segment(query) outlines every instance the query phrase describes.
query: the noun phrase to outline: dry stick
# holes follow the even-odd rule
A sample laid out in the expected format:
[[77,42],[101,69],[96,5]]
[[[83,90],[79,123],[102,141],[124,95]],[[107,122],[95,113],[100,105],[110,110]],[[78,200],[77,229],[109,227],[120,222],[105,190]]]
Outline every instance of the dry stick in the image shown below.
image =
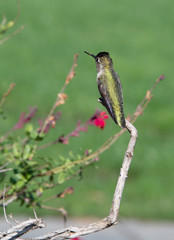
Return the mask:
[[62,95],[63,94],[66,87],[70,81],[74,76],[75,75],[75,71],[74,70],[77,65],[77,62],[78,54],[75,54],[74,57],[74,61],[71,69],[69,73],[61,90],[58,95],[56,100],[47,117],[41,129],[41,133],[43,133],[45,129],[47,124],[48,124],[50,118],[53,114],[57,106],[61,104],[63,103],[61,103],[59,104],[60,100],[61,102]]

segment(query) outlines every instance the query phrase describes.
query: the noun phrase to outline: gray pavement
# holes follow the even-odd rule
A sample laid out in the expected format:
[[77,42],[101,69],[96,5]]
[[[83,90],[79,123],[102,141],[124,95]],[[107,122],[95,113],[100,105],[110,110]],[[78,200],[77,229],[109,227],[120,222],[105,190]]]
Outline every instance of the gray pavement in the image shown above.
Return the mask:
[[[80,239],[89,240],[174,240],[174,222],[165,222],[161,221],[159,222],[149,221],[145,221],[130,219],[119,219],[119,224],[110,228],[97,233],[92,234],[84,236]],[[26,237],[31,238],[59,229],[63,227],[63,221],[61,218],[57,218],[44,218],[44,222],[46,223],[47,227],[44,229],[33,231],[22,237],[28,238]],[[96,219],[69,219],[67,225],[79,226],[90,223],[96,221]],[[7,223],[5,222],[4,218],[0,217],[0,232],[6,231],[9,227]],[[20,222],[24,220],[28,220],[28,218],[17,218]]]

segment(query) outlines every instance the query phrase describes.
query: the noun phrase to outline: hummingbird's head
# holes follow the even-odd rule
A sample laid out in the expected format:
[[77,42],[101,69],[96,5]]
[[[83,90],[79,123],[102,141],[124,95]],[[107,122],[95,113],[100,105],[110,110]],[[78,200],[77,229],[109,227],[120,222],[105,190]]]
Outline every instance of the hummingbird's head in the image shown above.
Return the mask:
[[95,59],[97,69],[97,73],[98,72],[103,69],[106,68],[108,68],[112,66],[112,59],[110,57],[108,52],[100,52],[96,55],[91,54],[85,51],[85,53],[91,56]]

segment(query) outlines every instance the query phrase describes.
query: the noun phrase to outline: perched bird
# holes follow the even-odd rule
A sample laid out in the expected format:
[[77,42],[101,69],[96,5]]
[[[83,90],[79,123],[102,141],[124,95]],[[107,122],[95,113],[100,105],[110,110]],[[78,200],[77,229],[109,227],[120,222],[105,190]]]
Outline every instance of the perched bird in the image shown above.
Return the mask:
[[85,51],[85,53],[91,56],[95,59],[97,71],[97,79],[98,89],[100,93],[101,97],[97,100],[105,106],[109,113],[112,118],[116,124],[123,128],[125,127],[125,119],[123,109],[123,101],[122,88],[120,80],[117,73],[116,72],[113,67],[113,63],[111,58],[110,57],[108,52],[101,52],[96,55],[96,56],[92,54]]

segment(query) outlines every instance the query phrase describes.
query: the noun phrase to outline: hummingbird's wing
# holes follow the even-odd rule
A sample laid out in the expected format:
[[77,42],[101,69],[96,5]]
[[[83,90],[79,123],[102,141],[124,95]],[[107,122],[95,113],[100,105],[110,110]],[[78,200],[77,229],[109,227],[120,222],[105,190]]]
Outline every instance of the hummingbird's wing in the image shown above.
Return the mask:
[[101,98],[98,99],[98,100],[101,104],[105,106],[113,120],[114,120],[116,124],[117,122],[116,117],[113,110],[112,106],[108,98],[107,93],[103,85],[101,84],[99,84],[98,87],[101,97]]

